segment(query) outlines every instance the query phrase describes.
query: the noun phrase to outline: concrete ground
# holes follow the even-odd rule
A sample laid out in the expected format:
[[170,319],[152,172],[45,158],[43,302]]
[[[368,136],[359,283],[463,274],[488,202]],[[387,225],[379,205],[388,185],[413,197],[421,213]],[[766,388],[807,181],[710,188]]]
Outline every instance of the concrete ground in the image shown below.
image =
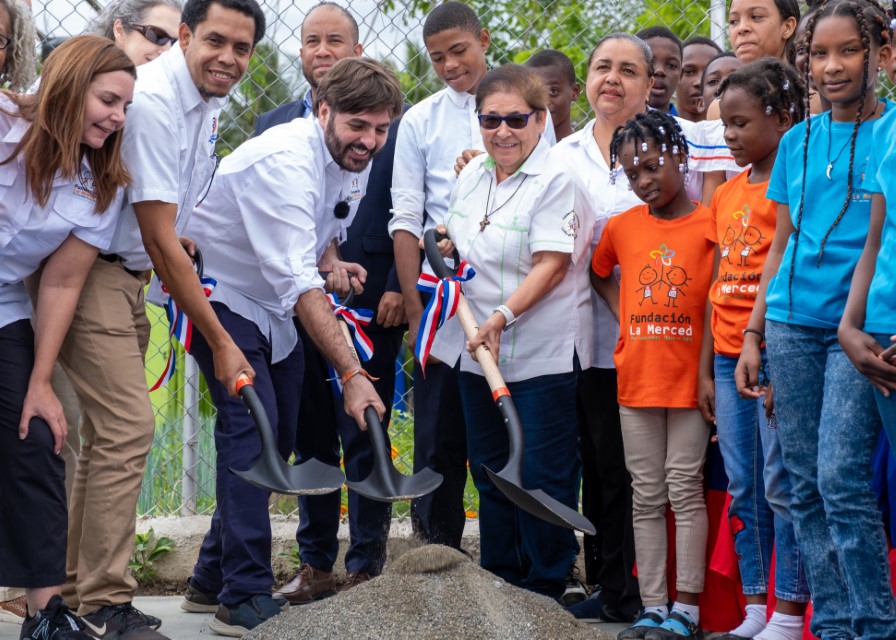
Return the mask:
[[[135,606],[145,612],[160,617],[163,621],[163,627],[159,630],[173,640],[208,640],[214,638],[221,640],[224,636],[219,636],[208,629],[208,622],[213,614],[192,614],[183,612],[180,608],[181,597],[164,596],[136,597]],[[19,636],[19,625],[0,623],[0,640],[17,640]],[[603,623],[594,627],[614,636],[621,630],[627,626],[623,624]]]

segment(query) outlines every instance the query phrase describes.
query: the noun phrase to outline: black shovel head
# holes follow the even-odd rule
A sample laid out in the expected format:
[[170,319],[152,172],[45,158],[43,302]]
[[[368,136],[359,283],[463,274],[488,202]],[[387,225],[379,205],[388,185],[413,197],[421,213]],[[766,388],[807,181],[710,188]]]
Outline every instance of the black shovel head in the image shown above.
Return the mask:
[[231,472],[260,489],[288,495],[312,495],[329,493],[340,489],[345,480],[343,472],[337,467],[329,466],[318,460],[313,458],[298,465],[290,465],[277,456],[277,460],[270,460],[267,456],[263,455],[251,469],[241,471],[231,468]]
[[493,471],[483,464],[482,469],[497,488],[515,505],[534,516],[551,523],[563,527],[581,531],[586,534],[595,535],[596,530],[593,524],[577,511],[572,509],[558,501],[540,489],[527,490],[515,482]]
[[410,476],[402,474],[394,467],[386,440],[378,416],[372,406],[365,409],[365,420],[373,451],[373,468],[368,477],[361,481],[347,481],[346,485],[364,497],[381,502],[392,502],[417,498],[432,492],[442,484],[443,476],[428,467]]

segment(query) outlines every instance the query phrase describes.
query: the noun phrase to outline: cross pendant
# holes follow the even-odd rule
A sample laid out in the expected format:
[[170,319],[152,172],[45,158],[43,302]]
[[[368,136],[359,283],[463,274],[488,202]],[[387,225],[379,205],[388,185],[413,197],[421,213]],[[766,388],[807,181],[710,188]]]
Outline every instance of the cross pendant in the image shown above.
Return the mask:
[[480,231],[484,231],[485,227],[490,224],[490,223],[487,216],[486,216],[480,221],[479,225],[480,227]]

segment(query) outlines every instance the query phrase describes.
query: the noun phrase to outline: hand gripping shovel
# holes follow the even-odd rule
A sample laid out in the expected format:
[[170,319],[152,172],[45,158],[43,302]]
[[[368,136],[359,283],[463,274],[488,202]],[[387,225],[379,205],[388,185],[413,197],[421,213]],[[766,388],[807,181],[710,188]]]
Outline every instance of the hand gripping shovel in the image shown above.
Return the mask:
[[[374,408],[368,405],[364,415],[368,433],[371,439],[374,457],[374,465],[368,477],[361,481],[345,481],[348,487],[359,494],[370,499],[383,502],[392,502],[416,498],[427,494],[439,487],[443,479],[442,475],[428,468],[422,470],[410,476],[403,475],[393,466],[390,449],[383,434],[381,424]],[[338,321],[356,362],[360,367],[360,360],[354,347],[352,337],[346,322],[342,317],[338,317]],[[351,305],[355,293],[351,290],[342,304],[347,307]]]
[[236,386],[239,394],[245,403],[255,423],[261,442],[261,454],[255,465],[247,471],[240,471],[230,467],[231,472],[253,485],[263,490],[290,495],[329,493],[340,489],[345,480],[344,473],[337,467],[327,465],[316,459],[312,458],[298,465],[290,465],[280,456],[269,421],[263,406],[248,376],[243,375],[238,380]]
[[[523,433],[519,418],[511,397],[492,354],[481,345],[475,353],[491,390],[496,404],[504,419],[509,440],[509,450],[508,461],[500,471],[495,472],[483,464],[482,469],[495,486],[515,505],[538,518],[563,527],[579,530],[587,534],[594,535],[596,530],[592,523],[577,511],[570,508],[539,489],[526,490],[522,485]],[[424,234],[425,254],[437,277],[444,278],[455,274],[445,263],[437,247],[438,242],[446,237],[431,229]],[[456,314],[468,338],[472,339],[477,335],[478,327],[464,296],[460,295]]]

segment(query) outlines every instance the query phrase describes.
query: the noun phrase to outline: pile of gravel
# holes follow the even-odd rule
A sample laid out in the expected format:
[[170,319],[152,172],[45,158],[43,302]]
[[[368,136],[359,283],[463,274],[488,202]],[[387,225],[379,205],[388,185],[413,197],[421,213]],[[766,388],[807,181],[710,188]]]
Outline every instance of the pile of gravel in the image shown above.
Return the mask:
[[460,552],[445,546],[429,545],[409,552],[396,560],[382,576],[328,599],[303,606],[295,606],[258,627],[246,636],[246,640],[272,640],[346,638],[414,638],[437,640],[458,638],[571,639],[611,639],[611,637],[575,619],[553,600],[512,586],[476,565]]

